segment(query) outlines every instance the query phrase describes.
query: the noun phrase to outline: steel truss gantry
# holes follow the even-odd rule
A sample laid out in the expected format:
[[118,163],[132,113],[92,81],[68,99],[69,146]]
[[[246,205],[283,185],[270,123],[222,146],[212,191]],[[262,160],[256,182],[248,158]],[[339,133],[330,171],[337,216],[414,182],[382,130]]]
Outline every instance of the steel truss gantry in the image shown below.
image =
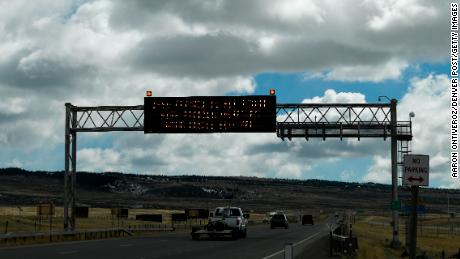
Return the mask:
[[109,106],[87,107],[78,107],[66,102],[65,137],[65,161],[64,184],[64,230],[74,230],[76,226],[76,214],[75,210],[76,204],[76,158],[77,132],[100,132],[123,131],[143,131],[143,125],[144,105],[132,106]]
[[[412,140],[412,126],[411,121],[397,121],[397,100],[393,99],[388,103],[313,103],[291,104],[277,104],[277,136],[282,139],[303,138],[307,140],[311,138],[341,138],[376,138],[391,139],[392,189],[392,202],[398,201],[398,166],[401,162],[404,154],[410,152],[408,143]],[[64,210],[64,229],[69,230],[74,230],[76,226],[75,217],[76,193],[76,148],[77,132],[144,131],[144,105],[130,106],[113,106],[79,107],[66,103],[65,139]],[[399,245],[399,211],[393,211],[393,245]],[[398,158],[398,140],[400,144],[400,155]]]
[[380,104],[354,103],[344,104],[340,103],[332,104],[322,104],[306,103],[304,104],[277,104],[277,136],[283,139],[288,137],[288,139],[301,137],[307,140],[310,138],[340,138],[381,138],[385,139],[393,136],[392,129],[396,127],[396,140],[412,140],[411,121],[391,121],[391,104]]

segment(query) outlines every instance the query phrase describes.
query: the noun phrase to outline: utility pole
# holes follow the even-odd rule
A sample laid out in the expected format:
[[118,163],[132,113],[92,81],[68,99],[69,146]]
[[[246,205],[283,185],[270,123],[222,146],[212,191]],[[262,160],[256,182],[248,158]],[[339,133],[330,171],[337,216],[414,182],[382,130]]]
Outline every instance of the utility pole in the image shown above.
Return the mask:
[[[397,154],[397,108],[396,110],[397,103],[397,99],[390,99],[390,104],[391,122],[390,120],[391,128],[391,165],[392,187],[392,203],[398,203],[398,177]],[[393,232],[393,237],[391,245],[394,247],[400,247],[399,232],[399,210],[394,209],[392,210]]]
[[409,258],[412,259],[416,259],[416,255],[417,235],[417,224],[418,216],[417,218],[418,206],[418,200],[419,186],[411,186],[412,203],[411,218],[410,231],[409,254]]

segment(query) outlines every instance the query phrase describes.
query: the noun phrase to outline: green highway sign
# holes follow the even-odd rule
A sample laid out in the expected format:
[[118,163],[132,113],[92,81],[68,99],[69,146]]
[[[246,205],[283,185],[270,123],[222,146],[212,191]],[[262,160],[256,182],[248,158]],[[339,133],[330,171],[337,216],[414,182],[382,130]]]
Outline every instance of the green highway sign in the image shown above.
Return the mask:
[[397,210],[397,211],[401,210],[401,201],[399,200],[395,201],[392,201],[391,204],[391,210]]

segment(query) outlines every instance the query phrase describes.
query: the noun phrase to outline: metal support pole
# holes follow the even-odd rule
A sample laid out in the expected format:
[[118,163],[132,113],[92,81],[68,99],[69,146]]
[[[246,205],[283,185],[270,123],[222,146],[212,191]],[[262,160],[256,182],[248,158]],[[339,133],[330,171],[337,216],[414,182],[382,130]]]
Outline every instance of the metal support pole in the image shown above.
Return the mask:
[[70,137],[71,139],[70,130],[70,114],[71,104],[66,102],[65,106],[66,110],[65,115],[65,156],[64,185],[64,199],[63,203],[64,211],[64,229],[69,231],[69,208],[70,192],[69,188],[71,187],[69,182],[70,178],[70,165],[69,161],[70,157]]
[[64,183],[64,230],[75,230],[75,208],[76,186],[76,135],[76,131],[72,130],[72,128],[76,128],[77,120],[77,111],[73,109],[70,103],[65,104],[66,109],[65,134],[65,160]]
[[[397,100],[395,99],[391,99],[390,103],[391,121],[390,120],[391,127],[391,166],[392,188],[392,202],[397,204],[398,200],[398,177],[397,154],[397,137],[396,139],[397,131],[397,108],[396,110]],[[392,210],[393,232],[393,237],[391,245],[394,247],[400,247],[399,232],[399,210]]]
[[411,259],[415,259],[416,257],[417,237],[417,221],[418,199],[419,187],[417,186],[411,186],[412,202],[411,217],[410,232],[409,253],[409,258]]
[[[76,226],[76,163],[77,153],[76,155],[77,147],[77,135],[76,131],[71,131],[72,137],[72,158],[71,165],[72,163],[71,178],[71,194],[72,200],[71,207],[72,205],[71,216],[71,231],[75,230]],[[73,109],[72,114],[72,128],[76,128],[77,124],[77,111]]]

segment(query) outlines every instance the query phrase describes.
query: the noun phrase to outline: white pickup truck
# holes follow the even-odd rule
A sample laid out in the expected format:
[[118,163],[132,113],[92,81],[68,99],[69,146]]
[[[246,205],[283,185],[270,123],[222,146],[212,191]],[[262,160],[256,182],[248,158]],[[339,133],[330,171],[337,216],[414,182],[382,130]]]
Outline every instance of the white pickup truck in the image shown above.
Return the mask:
[[249,214],[243,214],[242,208],[234,207],[217,207],[214,211],[210,216],[208,224],[203,228],[196,228],[192,229],[191,235],[193,240],[199,239],[200,236],[205,235],[209,236],[211,238],[222,236],[230,236],[234,239],[237,239],[239,237],[246,238],[247,234],[247,225]]

